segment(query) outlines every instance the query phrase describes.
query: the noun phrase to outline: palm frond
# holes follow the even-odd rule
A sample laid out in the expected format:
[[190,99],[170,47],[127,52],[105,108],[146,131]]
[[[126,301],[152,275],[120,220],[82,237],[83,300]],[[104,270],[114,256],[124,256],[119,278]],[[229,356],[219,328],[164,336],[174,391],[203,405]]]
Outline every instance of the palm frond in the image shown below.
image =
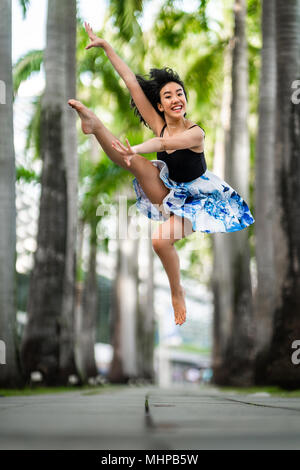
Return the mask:
[[114,164],[106,158],[100,161],[97,165],[92,168],[90,175],[90,182],[84,193],[83,199],[81,205],[81,218],[86,221],[92,221],[96,216],[96,210],[99,204],[112,202],[111,197],[115,191],[128,181],[129,174],[122,168]]
[[143,8],[143,0],[126,0],[122,1],[116,0],[110,0],[110,12],[113,19],[113,23],[119,30],[121,38],[129,42],[131,38],[137,35],[141,36],[141,29],[139,25],[137,20],[141,15]]
[[14,93],[16,94],[21,83],[26,80],[30,77],[32,73],[40,71],[41,66],[43,62],[44,54],[44,50],[32,50],[28,52],[17,61],[13,68],[13,79]]
[[162,7],[157,16],[154,29],[159,42],[164,45],[173,49],[177,49],[188,35],[188,34],[193,33],[197,34],[208,31],[206,12],[207,0],[201,0],[198,10],[192,13],[188,13],[178,8],[174,7],[174,3],[172,0],[168,0]]
[[219,89],[216,85],[218,83],[222,80],[222,73],[223,69],[222,66],[224,53],[223,53],[226,42],[220,42],[213,47],[211,47],[208,53],[199,57],[190,68],[186,70],[186,76],[185,81],[188,87],[195,89],[200,102],[205,102],[210,100],[214,92],[218,93]]

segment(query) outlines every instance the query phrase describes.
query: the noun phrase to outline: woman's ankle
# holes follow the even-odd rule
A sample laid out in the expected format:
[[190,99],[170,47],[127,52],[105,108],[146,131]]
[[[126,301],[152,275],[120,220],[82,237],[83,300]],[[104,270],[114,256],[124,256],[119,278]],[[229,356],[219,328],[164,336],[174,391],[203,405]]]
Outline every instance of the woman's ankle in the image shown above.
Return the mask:
[[174,288],[171,288],[171,293],[172,297],[179,297],[184,295],[185,293],[184,288],[180,285]]

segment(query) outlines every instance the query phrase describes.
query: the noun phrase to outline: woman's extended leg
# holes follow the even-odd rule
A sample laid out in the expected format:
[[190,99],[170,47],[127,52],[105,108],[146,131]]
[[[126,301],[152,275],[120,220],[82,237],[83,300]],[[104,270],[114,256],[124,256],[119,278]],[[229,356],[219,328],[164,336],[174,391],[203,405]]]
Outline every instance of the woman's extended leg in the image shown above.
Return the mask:
[[112,148],[112,143],[116,138],[103,124],[95,114],[80,102],[72,99],[67,103],[77,111],[81,121],[82,129],[85,134],[94,134],[104,151],[111,160],[118,165],[131,172],[138,180],[143,190],[149,199],[154,204],[161,205],[163,198],[168,194],[169,190],[165,186],[159,177],[159,170],[151,162],[140,155],[136,155],[132,158],[130,167],[127,166],[122,157],[117,151]]
[[160,258],[168,276],[171,290],[172,304],[174,309],[175,319],[175,323],[180,325],[186,321],[186,309],[184,297],[184,290],[180,283],[180,267],[178,254],[174,246],[175,241],[179,240],[191,234],[193,231],[191,222],[187,219],[172,214],[170,218],[165,222],[159,225],[152,236],[152,240],[153,248]]

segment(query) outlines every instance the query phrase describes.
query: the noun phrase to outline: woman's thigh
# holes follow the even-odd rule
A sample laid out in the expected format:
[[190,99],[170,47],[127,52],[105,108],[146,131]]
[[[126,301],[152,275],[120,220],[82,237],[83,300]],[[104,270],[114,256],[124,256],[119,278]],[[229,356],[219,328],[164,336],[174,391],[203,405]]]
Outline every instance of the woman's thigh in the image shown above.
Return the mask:
[[169,189],[163,183],[159,176],[159,169],[153,165],[150,161],[139,155],[137,155],[132,159],[131,164],[128,168],[131,172],[137,179],[140,185],[145,193],[149,199],[153,204],[161,204],[165,196],[169,193]]
[[188,236],[193,233],[192,224],[187,218],[182,217],[172,214],[168,220],[158,225],[155,231],[153,232],[152,239],[168,240],[168,242],[172,244],[177,241]]

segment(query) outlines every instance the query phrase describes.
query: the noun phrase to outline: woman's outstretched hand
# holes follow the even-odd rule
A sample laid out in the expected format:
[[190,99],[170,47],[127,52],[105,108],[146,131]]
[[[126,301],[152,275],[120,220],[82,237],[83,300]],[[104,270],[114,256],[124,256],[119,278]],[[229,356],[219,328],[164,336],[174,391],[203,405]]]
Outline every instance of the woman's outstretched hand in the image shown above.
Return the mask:
[[126,139],[127,147],[124,146],[120,141],[116,140],[112,142],[112,147],[121,154],[127,166],[130,166],[130,161],[136,153],[132,147],[130,145],[128,139]]
[[85,48],[85,49],[89,49],[93,47],[103,47],[105,42],[105,40],[95,35],[89,23],[85,22],[85,28],[91,42]]

